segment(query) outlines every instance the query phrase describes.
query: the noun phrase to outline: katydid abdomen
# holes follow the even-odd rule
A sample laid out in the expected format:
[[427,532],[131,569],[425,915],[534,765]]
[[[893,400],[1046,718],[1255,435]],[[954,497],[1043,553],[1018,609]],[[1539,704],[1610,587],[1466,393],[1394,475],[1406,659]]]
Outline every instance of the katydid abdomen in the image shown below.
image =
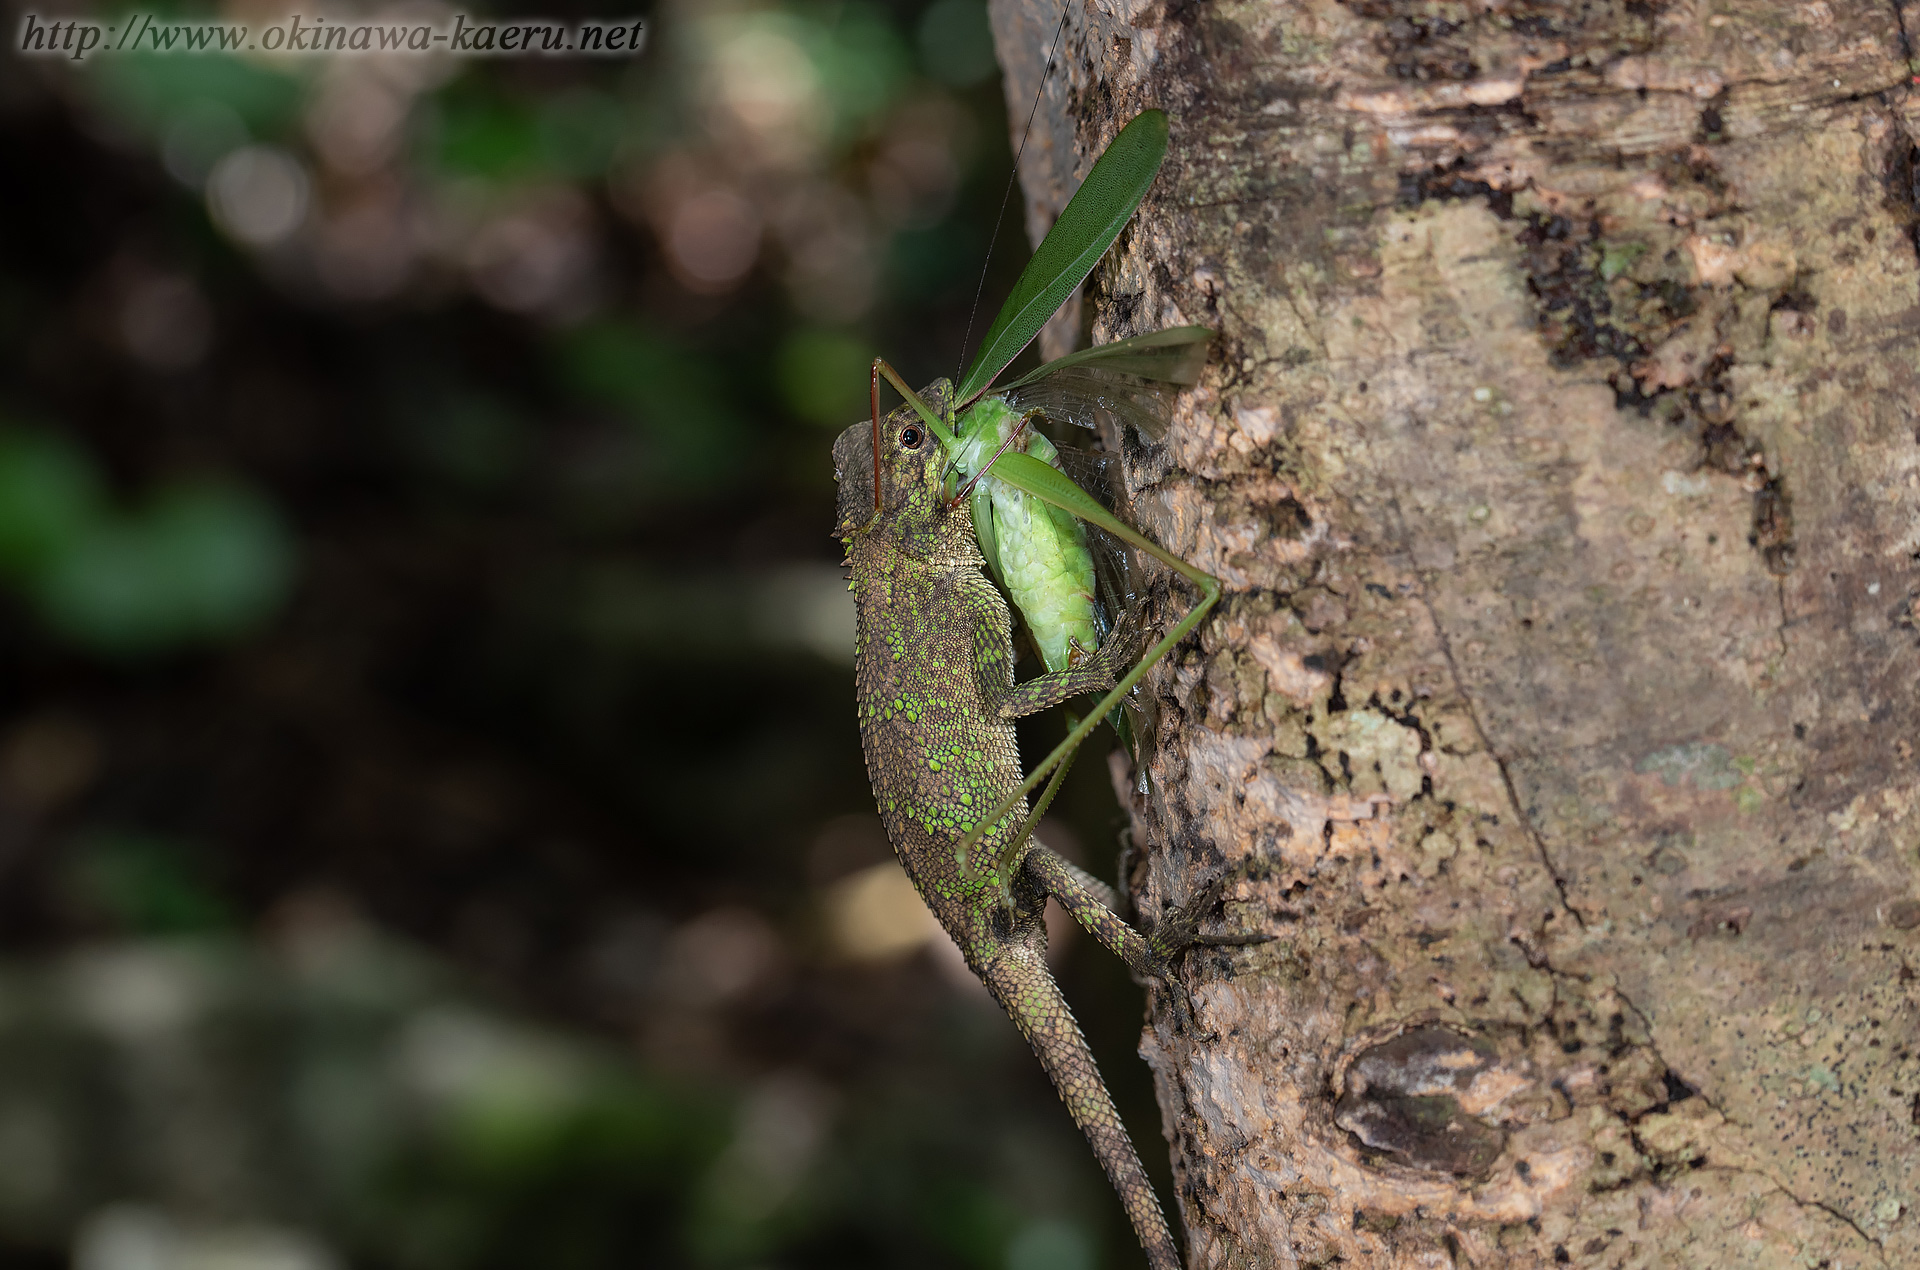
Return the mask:
[[998,397],[983,398],[961,416],[952,458],[959,487],[972,483],[971,504],[977,537],[990,568],[1021,614],[1048,671],[1059,671],[1098,649],[1103,632],[1096,596],[1095,568],[1083,522],[1069,512],[1034,497],[983,471],[1012,439],[1011,448],[1059,468],[1058,452],[1047,438],[1030,427],[1022,427],[1023,416]]

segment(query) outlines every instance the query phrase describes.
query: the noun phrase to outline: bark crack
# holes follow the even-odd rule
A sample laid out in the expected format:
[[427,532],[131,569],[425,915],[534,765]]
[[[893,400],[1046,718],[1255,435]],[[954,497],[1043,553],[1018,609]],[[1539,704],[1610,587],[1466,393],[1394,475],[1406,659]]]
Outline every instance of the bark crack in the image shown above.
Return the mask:
[[1765,1177],[1797,1204],[1804,1208],[1811,1208],[1819,1210],[1853,1230],[1860,1239],[1876,1250],[1875,1260],[1883,1267],[1887,1264],[1880,1242],[1872,1237],[1850,1217],[1830,1204],[1819,1200],[1806,1200],[1777,1180],[1761,1172]]
[[1708,1162],[1704,1167],[1706,1171],[1728,1174],[1743,1174],[1755,1177],[1776,1189],[1801,1210],[1815,1210],[1850,1229],[1872,1250],[1873,1263],[1884,1268],[1888,1263],[1879,1241],[1862,1229],[1854,1220],[1824,1201],[1805,1199],[1764,1170],[1726,1165],[1719,1165]]
[[[1765,1169],[1713,1164],[1710,1160],[1707,1165],[1756,1176],[1777,1189],[1802,1209],[1816,1209],[1849,1228],[1865,1243],[1877,1251],[1875,1259],[1883,1268],[1887,1263],[1879,1241],[1865,1231],[1852,1217],[1826,1201],[1804,1198],[1778,1177]],[[1666,1071],[1677,1073],[1677,1069],[1667,1060],[1658,1043],[1651,1018],[1616,982],[1612,986],[1612,993],[1635,1018],[1646,1035],[1646,1046]],[[1750,1139],[1752,1128],[1728,1113],[1704,1088],[1689,1081],[1688,1086],[1699,1099],[1725,1122]],[[1543,950],[1541,957],[1543,966],[1551,976],[1578,978],[1553,967]]]
[[1900,38],[1901,53],[1911,73],[1913,58],[1913,45],[1904,18],[1904,11],[1902,0],[1890,0]]
[[[1496,765],[1508,798],[1522,829],[1534,846],[1541,862],[1554,886],[1562,909],[1584,930],[1584,917],[1570,903],[1567,883],[1554,862],[1543,836],[1533,823],[1520,797],[1506,758],[1495,748],[1480,716],[1476,701],[1464,683],[1448,636],[1423,586],[1415,593],[1415,597],[1426,611],[1448,669],[1449,678],[1465,709],[1479,743]],[[1408,550],[1404,538],[1404,519],[1396,496],[1391,501],[1395,519],[1402,529],[1400,549]]]
[[[1894,201],[1906,210],[1908,218],[1906,237],[1915,254],[1916,263],[1920,263],[1920,180],[1915,177],[1916,160],[1920,160],[1920,145],[1909,128],[1901,111],[1894,107],[1892,114],[1894,129],[1907,150],[1903,156],[1897,149],[1891,161],[1888,175]],[[1894,0],[1897,12],[1899,0]]]
[[1791,655],[1787,634],[1789,623],[1784,576],[1776,576],[1776,594],[1779,616],[1777,631],[1783,661]]

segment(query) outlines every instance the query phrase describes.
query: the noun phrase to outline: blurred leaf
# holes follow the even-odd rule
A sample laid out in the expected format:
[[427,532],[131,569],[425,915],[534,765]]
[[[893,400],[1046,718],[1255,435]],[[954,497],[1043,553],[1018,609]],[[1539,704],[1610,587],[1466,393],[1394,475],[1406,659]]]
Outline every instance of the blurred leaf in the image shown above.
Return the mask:
[[876,351],[863,338],[841,331],[811,327],[795,331],[783,341],[776,358],[777,377],[786,402],[795,414],[808,421],[829,428],[842,428],[870,412],[869,384],[871,363]]
[[724,1142],[728,1108],[722,1100],[558,1035],[464,1009],[441,1007],[415,1016],[408,1026],[403,1065],[421,1095],[430,1138],[395,1160],[385,1184],[370,1198],[384,1213],[373,1218],[388,1230],[378,1242],[403,1249],[402,1264],[479,1270],[536,1265],[563,1268],[677,1261],[660,1255],[679,1243],[680,1196]]
[[949,1178],[927,1196],[931,1206],[925,1217],[929,1231],[953,1254],[965,1263],[987,1270],[999,1270],[1000,1255],[1017,1225],[1017,1212],[1005,1197],[970,1179]]
[[733,475],[752,456],[744,441],[744,429],[726,391],[723,369],[713,357],[629,323],[605,322],[582,327],[565,337],[558,349],[563,380],[576,392],[618,409],[649,440],[654,470],[641,474],[655,491],[671,485],[705,486]]
[[987,8],[980,0],[938,0],[922,14],[917,33],[923,66],[933,78],[958,87],[965,87],[982,82],[997,73],[998,67]]
[[1096,1247],[1092,1236],[1079,1224],[1055,1218],[1033,1222],[1021,1229],[1009,1243],[1005,1265],[1007,1270],[1095,1270],[1097,1263]]
[[441,97],[438,156],[441,164],[450,172],[499,179],[534,175],[546,168],[547,148],[538,115],[515,102],[471,91],[446,93]]
[[574,180],[588,180],[605,175],[626,138],[630,121],[627,107],[612,94],[584,86],[551,96],[516,97],[493,92],[489,82],[464,78],[439,95],[438,159],[448,172],[500,180],[525,179],[555,175]]
[[717,1126],[703,1128],[702,1120],[716,1112],[682,1105],[666,1090],[645,1085],[626,1071],[560,1072],[553,1087],[498,1089],[460,1108],[444,1144],[460,1158],[463,1168],[504,1182],[550,1172],[612,1166],[648,1173],[673,1161],[683,1162],[697,1140],[718,1137]]
[[204,639],[219,640],[242,634],[270,616],[284,598],[291,581],[294,554],[288,536],[271,508],[255,494],[229,485],[190,482],[163,492],[144,516],[100,522],[51,565],[36,590],[41,609],[55,629],[92,650],[122,655],[156,651]]
[[808,45],[836,114],[837,130],[843,137],[890,106],[911,75],[911,57],[897,29],[881,10],[865,4],[851,3],[825,10],[815,22],[816,36]]
[[123,122],[150,135],[158,135],[177,120],[214,105],[230,110],[256,138],[276,138],[289,132],[296,123],[305,90],[301,77],[281,69],[295,65],[284,61],[265,63],[221,55],[172,56],[134,55],[96,58],[86,64],[88,78],[103,103]]
[[711,19],[709,36],[722,61],[730,54],[754,65],[760,79],[779,82],[786,108],[803,112],[822,101],[830,110],[830,140],[839,150],[866,131],[869,123],[889,107],[911,80],[913,58],[897,30],[882,9],[856,2],[830,5],[807,4]]
[[239,633],[267,617],[283,601],[292,577],[293,555],[291,542],[273,509],[257,495],[232,485],[195,483],[179,486],[162,494],[148,522],[158,556],[178,585],[181,608],[194,632],[216,637]]
[[610,94],[581,87],[542,104],[538,124],[543,155],[555,170],[573,179],[587,179],[605,175],[623,140],[628,121],[626,107]]
[[69,872],[68,883],[84,906],[102,914],[130,933],[153,935],[180,934],[226,929],[233,924],[233,913],[227,901],[204,883],[189,860],[189,850],[182,844],[162,838],[132,833],[101,833],[82,840]]
[[104,514],[105,502],[100,479],[90,459],[65,439],[46,434],[9,431],[0,434],[0,570],[18,580],[35,579],[85,535]]

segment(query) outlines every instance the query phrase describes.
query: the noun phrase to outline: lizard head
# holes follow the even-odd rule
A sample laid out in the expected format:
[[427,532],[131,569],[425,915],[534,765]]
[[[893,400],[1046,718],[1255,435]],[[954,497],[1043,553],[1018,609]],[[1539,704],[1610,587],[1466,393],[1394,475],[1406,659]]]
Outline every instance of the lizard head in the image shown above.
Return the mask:
[[[838,521],[833,535],[849,542],[857,536],[877,532],[909,550],[940,537],[950,513],[946,491],[947,450],[954,438],[929,424],[909,403],[880,418],[877,425],[867,420],[845,429],[832,448],[838,488]],[[947,415],[951,392],[950,383],[942,378],[921,391],[920,396],[938,417]],[[875,497],[875,474],[879,476],[879,496]]]

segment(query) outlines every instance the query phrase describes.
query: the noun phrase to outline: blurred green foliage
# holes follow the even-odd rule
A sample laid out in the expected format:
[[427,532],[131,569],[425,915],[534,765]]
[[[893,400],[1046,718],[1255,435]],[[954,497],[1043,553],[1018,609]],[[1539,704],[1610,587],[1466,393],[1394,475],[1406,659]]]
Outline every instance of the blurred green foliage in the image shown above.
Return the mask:
[[474,91],[442,95],[438,117],[440,164],[452,175],[468,174],[497,179],[542,176],[552,160],[539,116],[519,103]]
[[232,484],[195,481],[163,487],[140,514],[105,518],[87,527],[37,580],[38,600],[50,624],[83,645],[110,653],[137,653],[232,638],[252,630],[274,613],[288,591],[294,565],[288,538],[270,504],[250,491]]
[[[59,1265],[117,1203],[145,1206],[186,1245],[205,1221],[277,1223],[369,1270],[643,1266],[1028,1270],[1134,1264],[1130,1234],[1085,1146],[1005,1016],[928,952],[851,965],[830,952],[824,896],[848,870],[885,862],[850,712],[850,619],[832,524],[831,432],[864,417],[876,353],[919,382],[952,373],[1024,260],[1012,215],[988,264],[1011,162],[984,3],[756,1],[660,9],[638,60],[102,58],[23,79],[0,103],[0,162],[37,175],[0,209],[0,401],[13,425],[0,430],[0,605],[10,610],[0,677],[0,822],[10,837],[0,933],[0,1260]],[[1069,951],[1062,973],[1135,1127],[1156,1114],[1137,1060],[1138,992],[1114,965]],[[1115,813],[1097,762],[1061,796],[1104,866]]]
[[787,406],[799,417],[829,429],[838,429],[858,418],[869,388],[870,368],[876,352],[869,344],[849,332],[803,326],[789,333],[776,353],[775,367]]
[[191,123],[211,105],[228,112],[254,137],[278,137],[296,127],[305,96],[303,66],[298,62],[264,63],[219,53],[182,57],[132,54],[94,60],[87,67],[90,85],[104,107],[122,124],[130,125],[163,142],[169,128]]
[[84,453],[62,438],[38,432],[0,430],[0,567],[10,577],[24,581],[42,576],[106,515],[106,501],[99,474]]
[[195,857],[199,854],[189,844],[139,832],[98,831],[85,835],[75,846],[67,877],[76,905],[106,921],[111,927],[145,935],[178,935],[231,929],[236,916],[228,900],[209,883]]
[[986,5],[979,0],[937,0],[921,15],[917,35],[923,63],[933,76],[947,83],[963,87],[979,83],[993,77],[998,70]]
[[1054,1219],[1033,1222],[1021,1230],[1009,1244],[1005,1263],[1008,1270],[1093,1270],[1097,1256],[1084,1227]]
[[478,1013],[443,1006],[413,1017],[399,1043],[424,1105],[418,1134],[389,1135],[389,1147],[365,1180],[377,1182],[349,1221],[399,1266],[432,1270],[539,1265],[588,1268],[607,1265],[614,1259],[675,1258],[702,1232],[684,1228],[701,1175],[726,1142],[726,1099],[613,1060],[609,1056]]
[[257,494],[232,482],[177,481],[161,487],[142,510],[126,514],[111,507],[102,492],[102,481],[83,451],[51,433],[0,433],[0,570],[27,593],[49,626],[86,648],[118,657],[243,636],[270,616],[286,596],[294,572],[291,543],[272,506]]
[[648,452],[635,470],[631,490],[635,495],[658,495],[673,489],[681,494],[703,492],[719,482],[747,478],[755,460],[731,406],[731,396],[712,363],[673,339],[630,323],[603,322],[586,325],[569,333],[556,348],[562,380],[583,397],[613,408],[622,421],[648,442]]

